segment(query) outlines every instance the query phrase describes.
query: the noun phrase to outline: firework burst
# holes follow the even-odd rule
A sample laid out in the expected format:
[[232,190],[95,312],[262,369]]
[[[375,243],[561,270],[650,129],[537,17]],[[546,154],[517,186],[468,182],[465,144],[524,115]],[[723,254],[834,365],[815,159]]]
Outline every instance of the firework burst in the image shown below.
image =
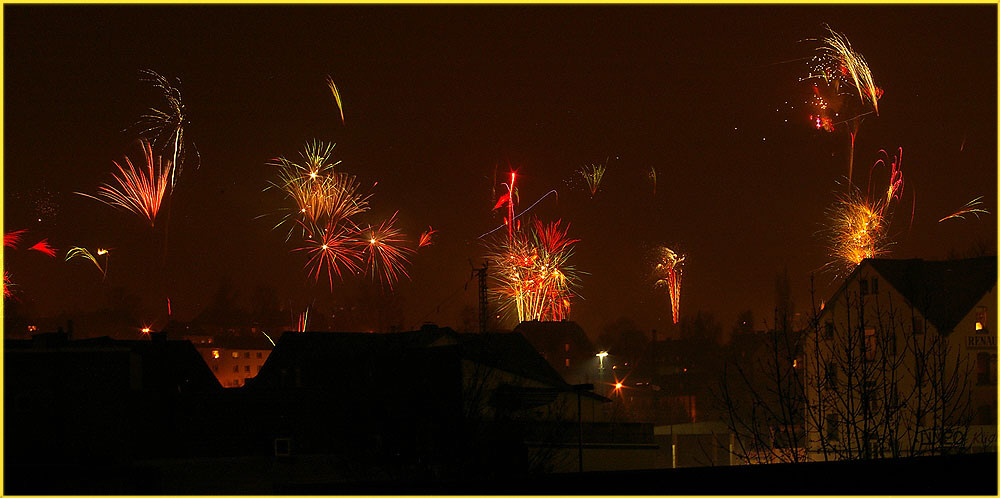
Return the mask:
[[47,238],[45,238],[35,244],[27,249],[30,250],[36,251],[51,257],[55,257],[56,253],[56,249],[51,246],[48,242]]
[[[892,244],[889,229],[895,207],[902,195],[904,184],[901,168],[902,151],[900,147],[899,155],[894,157],[890,167],[888,184],[884,193],[872,194],[871,179],[869,183],[868,194],[864,195],[856,188],[850,189],[847,193],[839,194],[835,202],[828,210],[828,222],[827,235],[831,259],[826,266],[844,275],[865,259],[878,257],[889,253],[889,248]],[[880,165],[885,165],[885,159],[878,159],[872,167],[872,171]]]
[[983,196],[979,196],[965,204],[964,206],[957,211],[937,221],[940,222],[938,223],[951,219],[965,219],[965,215],[974,215],[978,220],[980,214],[989,214],[988,210],[978,207],[982,205]]
[[153,227],[163,199],[168,195],[171,169],[169,162],[165,169],[160,158],[154,159],[150,143],[143,141],[139,141],[144,153],[147,170],[136,169],[129,158],[125,156],[126,169],[116,162],[114,163],[120,173],[112,175],[117,184],[108,183],[98,188],[97,196],[81,193],[77,194],[93,198],[113,207],[118,207],[132,212],[148,220]]
[[410,278],[405,266],[409,264],[408,256],[415,252],[412,248],[405,246],[406,242],[404,233],[394,226],[398,211],[376,228],[370,227],[364,231],[362,241],[366,243],[364,250],[366,256],[368,269],[371,273],[373,280],[377,274],[380,280],[391,288],[394,282],[398,281],[401,275]]
[[24,234],[26,233],[26,230],[17,230],[17,231],[5,233],[4,236],[4,246],[14,248],[16,249],[18,244],[20,244]]
[[[147,138],[159,149],[170,150],[172,154],[171,164],[173,168],[170,174],[170,184],[172,188],[176,185],[176,179],[181,173],[188,150],[185,139],[185,128],[189,122],[185,107],[180,90],[171,84],[167,78],[152,70],[140,70],[143,81],[150,83],[159,90],[167,105],[161,109],[153,107],[148,109],[146,114],[142,115],[138,123],[140,136]],[[200,157],[195,146],[192,141],[190,148],[194,149],[194,153],[200,164]]]
[[592,164],[587,166],[582,167],[578,172],[583,178],[587,184],[592,199],[599,187],[604,174],[606,170],[606,166],[603,164]]
[[507,238],[499,238],[487,243],[487,257],[495,271],[491,275],[492,283],[490,292],[499,303],[499,310],[507,316],[516,316],[519,322],[529,320],[561,320],[568,316],[575,287],[578,281],[575,269],[569,264],[576,239],[567,238],[568,226],[561,229],[559,221],[547,225],[537,220],[523,230],[513,214],[516,197],[515,183],[516,173],[512,172],[510,183],[506,185],[508,193],[502,197],[493,209],[508,208],[504,223],[508,228]]
[[95,265],[105,278],[106,278],[110,258],[110,254],[109,250],[99,248],[97,251],[97,256],[104,256],[105,264],[102,266],[95,255],[85,248],[76,246],[74,246],[68,250],[64,261],[70,261],[71,259],[80,258],[88,260]]
[[678,253],[665,246],[661,246],[656,249],[656,262],[653,269],[654,287],[661,287],[665,286],[668,288],[671,304],[672,320],[675,325],[679,322],[680,294],[684,263],[687,255]]
[[428,230],[421,233],[418,244],[417,248],[428,246],[432,244],[432,235],[438,232],[431,227],[433,226],[428,226]]
[[518,321],[539,320],[562,320],[568,316],[578,278],[575,270],[569,263],[573,253],[573,245],[579,240],[567,238],[568,226],[561,229],[559,221],[547,225],[537,220],[528,227],[527,234],[519,230],[510,238],[495,242],[489,249],[490,266],[497,269],[490,275],[494,284],[490,291],[499,302],[499,310],[509,316],[517,316]]
[[305,252],[311,257],[305,265],[309,276],[318,282],[320,275],[325,271],[327,275],[331,291],[333,288],[333,273],[342,278],[341,269],[357,274],[360,270],[359,264],[360,260],[359,242],[350,229],[342,226],[330,225],[317,234],[315,238],[306,239],[304,246],[292,250]]
[[[406,270],[409,255],[416,250],[405,246],[404,233],[395,227],[396,214],[376,228],[370,227],[362,231],[354,218],[368,211],[371,193],[361,191],[361,185],[355,176],[335,170],[340,162],[331,160],[334,145],[315,141],[306,144],[298,162],[280,157],[269,163],[277,168],[278,176],[265,190],[272,189],[281,190],[294,205],[274,227],[275,229],[287,223],[290,227],[286,241],[299,229],[303,241],[292,252],[305,252],[310,256],[305,265],[309,277],[318,282],[324,272],[333,291],[333,274],[342,280],[344,271],[354,274],[371,272],[373,280],[378,275],[381,282],[388,283],[389,288],[403,276],[409,276]],[[421,238],[421,244],[430,244],[432,229]]]
[[278,179],[267,188],[275,188],[284,192],[288,198],[294,202],[295,208],[289,212],[276,224],[275,228],[291,222],[289,238],[296,225],[304,228],[303,235],[319,232],[317,228],[338,224],[368,210],[368,201],[371,195],[360,192],[360,184],[354,176],[347,173],[334,171],[339,162],[330,160],[335,144],[328,144],[314,141],[304,147],[300,162],[293,162],[281,156],[270,163],[278,170]]
[[846,36],[833,30],[830,26],[824,25],[829,34],[819,41],[823,44],[816,49],[820,52],[820,56],[814,59],[815,65],[808,78],[822,78],[828,82],[833,81],[838,94],[841,81],[854,88],[861,102],[869,104],[878,115],[878,100],[883,96],[883,91],[874,83],[872,74],[864,56],[854,50]]

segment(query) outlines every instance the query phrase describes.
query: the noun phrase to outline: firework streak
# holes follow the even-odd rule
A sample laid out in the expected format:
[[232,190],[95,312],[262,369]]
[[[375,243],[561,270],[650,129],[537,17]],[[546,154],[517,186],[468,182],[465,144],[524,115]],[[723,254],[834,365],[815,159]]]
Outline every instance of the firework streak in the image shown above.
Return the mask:
[[957,211],[937,221],[940,222],[938,223],[951,219],[965,219],[965,215],[972,214],[978,219],[980,214],[989,214],[989,210],[977,207],[982,205],[982,195],[965,204],[964,206]]
[[678,253],[662,245],[662,247],[657,248],[657,262],[654,268],[653,274],[655,279],[654,286],[658,287],[667,286],[669,291],[673,323],[677,324],[679,320],[681,282],[683,273],[683,266],[686,259],[686,255]]

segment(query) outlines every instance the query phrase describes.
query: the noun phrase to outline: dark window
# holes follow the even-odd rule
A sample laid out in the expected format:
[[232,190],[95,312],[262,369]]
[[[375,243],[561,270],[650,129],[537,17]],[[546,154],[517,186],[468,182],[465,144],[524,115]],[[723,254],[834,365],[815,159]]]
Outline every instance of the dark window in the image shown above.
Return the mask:
[[878,284],[879,282],[877,277],[872,277],[871,282],[871,288],[872,294],[878,294],[879,289]]
[[239,367],[238,365],[234,365],[233,370],[233,372],[239,372]]
[[833,390],[837,390],[838,378],[838,366],[836,362],[831,362],[826,365],[826,383],[828,388]]
[[834,335],[834,325],[832,321],[829,321],[825,323],[825,333],[824,338],[827,339],[833,339]]
[[976,365],[977,385],[996,385],[996,365],[995,360],[991,360],[991,354],[987,352],[979,352],[976,357]]
[[993,407],[987,404],[978,406],[976,414],[976,425],[992,425],[996,424],[996,418]]
[[863,278],[859,280],[860,288],[860,294],[863,296],[868,294],[869,288],[868,284],[868,280],[864,278]]
[[244,368],[244,371],[248,373],[249,373],[251,369],[250,365],[246,365]]
[[257,352],[256,355],[257,359],[262,358],[262,352]]
[[826,434],[827,440],[832,441],[839,441],[839,422],[837,414],[828,414],[826,418]]
[[248,350],[247,352],[245,352],[244,356],[247,360],[248,359],[252,356],[250,356],[250,352]]
[[913,332],[916,336],[924,333],[924,323],[922,319],[918,317],[913,317]]

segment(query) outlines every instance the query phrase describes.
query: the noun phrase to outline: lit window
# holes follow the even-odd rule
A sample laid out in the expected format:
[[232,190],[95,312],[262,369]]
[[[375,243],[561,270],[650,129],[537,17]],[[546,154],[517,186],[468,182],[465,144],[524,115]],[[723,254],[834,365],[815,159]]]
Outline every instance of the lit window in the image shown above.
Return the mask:
[[29,332],[32,332],[37,331],[37,326],[33,325],[29,325],[27,328]]
[[213,359],[219,359],[220,357],[220,355],[219,350],[215,349],[217,350],[212,350],[212,355]]
[[233,352],[232,353],[232,358],[237,358],[239,357],[239,353],[235,351]]
[[978,306],[977,309],[975,328],[976,332],[980,332],[986,329],[986,306]]
[[568,367],[570,366],[570,360],[569,358],[565,358],[565,366]]
[[569,343],[565,343],[564,348],[564,349],[567,353],[570,349],[570,345]]

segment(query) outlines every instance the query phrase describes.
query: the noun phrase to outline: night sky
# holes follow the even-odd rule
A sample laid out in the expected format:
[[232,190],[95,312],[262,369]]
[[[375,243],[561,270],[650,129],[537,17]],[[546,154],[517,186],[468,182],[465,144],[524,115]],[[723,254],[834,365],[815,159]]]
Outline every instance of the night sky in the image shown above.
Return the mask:
[[[532,211],[542,220],[571,222],[570,236],[580,239],[572,262],[583,274],[571,315],[592,337],[621,316],[643,328],[673,331],[666,291],[651,286],[649,250],[662,243],[687,253],[681,296],[681,315],[709,310],[727,331],[743,309],[770,323],[776,276],[787,269],[797,312],[809,309],[809,275],[816,272],[818,299],[835,291],[834,275],[818,271],[830,259],[818,234],[847,167],[850,139],[846,130],[818,131],[808,123],[808,85],[799,81],[826,23],[846,36],[867,59],[877,84],[885,90],[877,116],[865,117],[856,142],[854,180],[863,189],[880,150],[903,151],[904,194],[892,224],[892,257],[937,259],[996,249],[997,165],[997,5],[891,6],[623,6],[262,6],[4,5],[4,232],[27,228],[27,245],[46,237],[61,252],[53,259],[32,251],[5,249],[5,269],[11,272],[22,312],[37,316],[80,313],[106,307],[115,287],[140,297],[143,316],[150,316],[163,235],[136,216],[80,196],[111,180],[112,162],[136,151],[129,128],[148,107],[161,105],[158,94],[138,78],[141,68],[178,78],[192,122],[185,131],[201,153],[200,169],[189,161],[174,194],[169,231],[170,296],[175,319],[193,319],[228,280],[249,306],[256,287],[271,286],[289,311],[335,312],[332,330],[366,330],[394,322],[409,330],[427,321],[460,328],[464,309],[475,309],[477,296],[471,268],[482,264],[484,250],[478,236],[503,222],[492,208],[508,171],[517,169],[521,209],[554,188],[558,190]],[[341,167],[375,189],[366,223],[377,223],[399,210],[398,226],[414,238],[429,225],[438,231],[434,244],[413,255],[410,276],[385,297],[366,277],[347,277],[333,289],[306,278],[305,255],[293,252],[269,214],[288,204],[277,191],[262,191],[275,176],[270,158],[293,157],[312,139],[334,141]],[[113,247],[107,281],[89,263],[61,261],[68,246]],[[584,165],[607,161],[607,173],[593,200],[574,174]],[[980,195],[991,214],[967,220],[937,221]],[[344,124],[325,82],[329,74],[343,98]],[[361,301],[383,318],[352,312],[335,307]],[[886,169],[874,170],[872,183],[884,187]],[[652,166],[657,172],[655,197],[647,174]]]

